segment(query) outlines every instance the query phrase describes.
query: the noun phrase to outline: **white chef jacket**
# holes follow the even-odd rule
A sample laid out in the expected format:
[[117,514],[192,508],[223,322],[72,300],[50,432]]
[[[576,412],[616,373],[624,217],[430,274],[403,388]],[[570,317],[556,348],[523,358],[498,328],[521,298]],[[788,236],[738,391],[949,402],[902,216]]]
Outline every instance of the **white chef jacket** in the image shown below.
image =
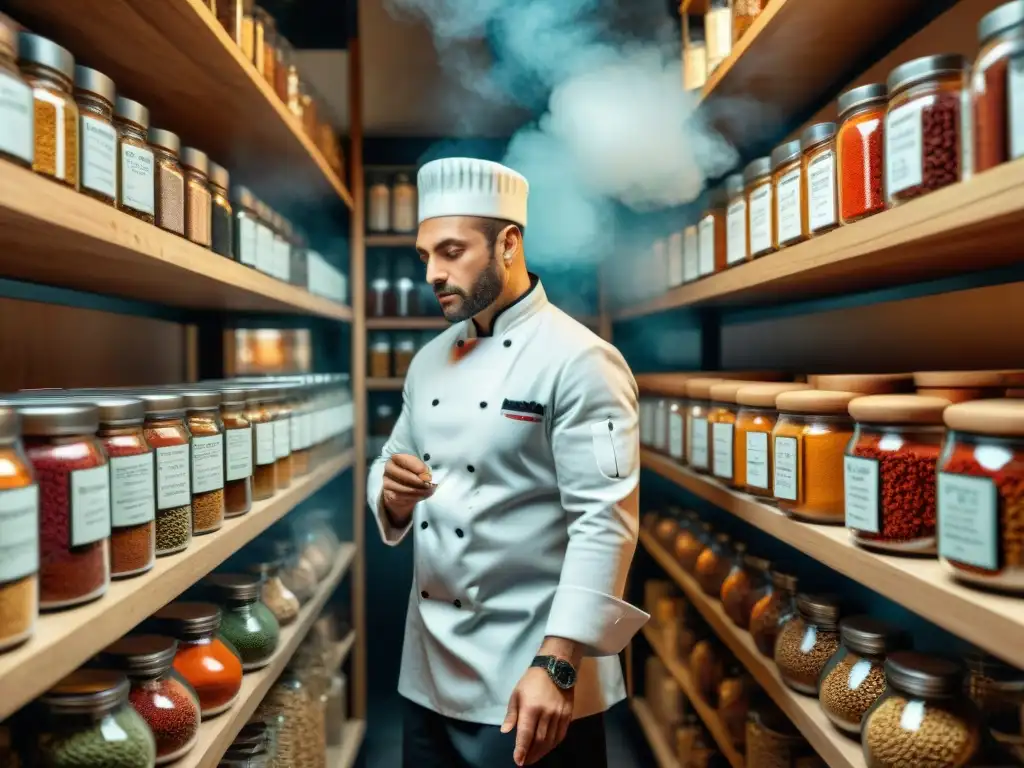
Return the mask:
[[[398,693],[446,717],[498,725],[505,719],[509,697],[548,635],[581,642],[586,650],[576,684],[574,718],[600,713],[626,696],[618,654],[650,616],[621,600],[638,533],[639,454],[637,385],[618,350],[548,302],[542,285],[533,275],[530,291],[494,318],[492,335],[479,339],[471,319],[454,325],[425,346],[414,358],[405,381],[402,412],[390,437],[368,474],[368,500],[386,544],[397,545],[412,529],[414,540],[414,580],[409,600]],[[436,492],[416,505],[410,526],[394,529],[379,503],[387,458],[397,453],[419,456],[431,469]]]

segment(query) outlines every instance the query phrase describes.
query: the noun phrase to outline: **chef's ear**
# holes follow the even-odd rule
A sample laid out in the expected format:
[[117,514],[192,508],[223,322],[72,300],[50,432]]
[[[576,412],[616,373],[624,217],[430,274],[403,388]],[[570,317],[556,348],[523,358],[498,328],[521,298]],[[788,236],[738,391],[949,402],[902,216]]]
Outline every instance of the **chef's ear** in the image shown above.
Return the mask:
[[510,265],[513,259],[517,253],[522,251],[523,236],[520,228],[515,225],[509,225],[503,229],[499,237],[499,242],[501,243],[503,251],[503,259],[506,265]]

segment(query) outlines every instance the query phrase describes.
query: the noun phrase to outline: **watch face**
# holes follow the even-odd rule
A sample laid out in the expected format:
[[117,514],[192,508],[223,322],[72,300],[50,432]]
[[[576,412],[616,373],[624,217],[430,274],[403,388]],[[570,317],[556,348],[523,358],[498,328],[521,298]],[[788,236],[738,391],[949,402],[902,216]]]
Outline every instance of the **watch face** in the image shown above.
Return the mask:
[[563,660],[558,660],[554,663],[551,675],[555,683],[561,688],[566,689],[570,688],[575,684],[576,674],[571,664]]

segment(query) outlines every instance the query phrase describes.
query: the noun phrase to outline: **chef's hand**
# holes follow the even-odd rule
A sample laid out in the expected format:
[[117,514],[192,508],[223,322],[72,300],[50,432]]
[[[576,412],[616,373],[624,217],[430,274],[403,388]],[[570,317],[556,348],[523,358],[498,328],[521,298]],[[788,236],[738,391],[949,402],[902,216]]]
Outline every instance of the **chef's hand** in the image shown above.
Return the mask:
[[574,703],[574,689],[561,690],[551,679],[544,668],[535,667],[527,670],[515,688],[510,699],[506,717],[501,727],[501,733],[508,733],[516,727],[516,740],[513,758],[517,766],[530,765],[538,761],[561,743],[571,723]]
[[416,503],[430,496],[435,488],[431,483],[431,473],[429,467],[418,457],[405,454],[393,454],[385,464],[382,495],[382,501],[393,525],[400,529],[409,523]]

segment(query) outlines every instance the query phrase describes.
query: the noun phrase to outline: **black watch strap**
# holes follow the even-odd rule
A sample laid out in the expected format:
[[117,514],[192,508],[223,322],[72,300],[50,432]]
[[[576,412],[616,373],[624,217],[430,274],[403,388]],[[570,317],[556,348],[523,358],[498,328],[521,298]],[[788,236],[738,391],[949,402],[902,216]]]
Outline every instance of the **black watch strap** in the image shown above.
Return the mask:
[[543,668],[547,671],[550,678],[560,689],[565,690],[571,689],[576,684],[576,671],[570,662],[551,655],[537,655],[533,660],[530,666]]

